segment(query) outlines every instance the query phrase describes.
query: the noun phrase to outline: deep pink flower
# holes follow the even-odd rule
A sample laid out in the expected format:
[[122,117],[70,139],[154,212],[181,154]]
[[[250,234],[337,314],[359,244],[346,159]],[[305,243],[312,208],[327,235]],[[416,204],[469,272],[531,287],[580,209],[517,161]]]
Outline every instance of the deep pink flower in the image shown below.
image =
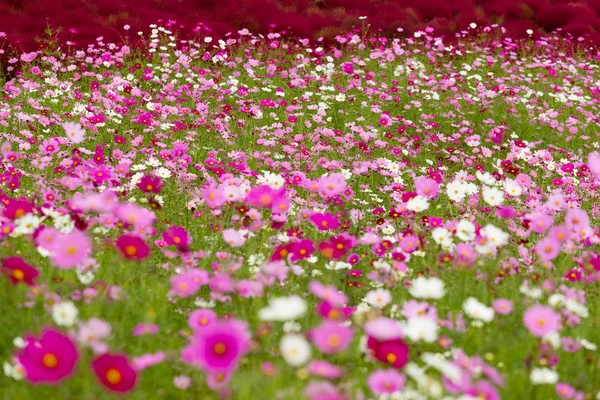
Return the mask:
[[167,231],[162,232],[163,239],[168,245],[172,245],[177,247],[180,251],[186,251],[189,243],[191,242],[189,234],[186,229],[180,226],[170,226]]
[[23,349],[17,356],[19,363],[24,367],[26,379],[35,383],[58,383],[71,375],[79,357],[78,351],[70,338],[55,330],[46,329],[40,338],[29,336],[25,338],[26,345]]
[[35,281],[39,274],[38,270],[27,263],[20,257],[16,256],[14,256],[3,259],[1,270],[4,275],[10,279],[13,284],[24,283],[30,286],[35,286]]
[[96,358],[92,363],[92,368],[96,376],[102,385],[109,390],[120,393],[124,393],[133,389],[137,381],[137,372],[129,362],[125,356],[106,353]]
[[148,257],[150,253],[150,249],[143,239],[136,235],[124,234],[117,239],[115,244],[125,258],[140,261]]
[[162,189],[163,183],[160,177],[151,175],[146,175],[141,178],[140,182],[136,185],[142,192],[147,193],[152,193],[159,194]]
[[213,321],[204,328],[196,331],[193,336],[190,344],[182,350],[182,357],[185,362],[195,365],[206,372],[212,372],[216,373],[235,370],[241,358],[249,351],[250,343],[250,334],[247,324],[239,320],[232,319]]
[[309,218],[318,229],[322,231],[327,230],[333,230],[338,229],[340,225],[339,220],[336,216],[332,214],[327,212],[322,214],[320,213],[316,213],[312,214]]

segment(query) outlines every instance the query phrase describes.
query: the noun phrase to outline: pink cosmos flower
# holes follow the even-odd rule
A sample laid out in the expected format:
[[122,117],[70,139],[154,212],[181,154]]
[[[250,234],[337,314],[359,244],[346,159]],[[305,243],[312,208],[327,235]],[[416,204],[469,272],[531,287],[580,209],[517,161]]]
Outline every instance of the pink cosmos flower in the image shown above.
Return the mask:
[[397,320],[381,317],[377,318],[369,321],[365,324],[364,329],[367,336],[372,337],[379,341],[384,341],[401,338],[403,335],[402,329],[400,325]]
[[213,321],[204,328],[196,331],[193,336],[190,344],[182,350],[182,358],[184,362],[195,365],[206,372],[214,372],[212,373],[231,371],[236,369],[241,358],[249,351],[250,345],[250,334],[247,324],[243,321],[234,319]]
[[308,370],[312,375],[322,377],[328,379],[336,379],[342,376],[343,374],[342,370],[334,365],[322,360],[315,360],[310,362],[308,366]]
[[203,199],[210,208],[218,208],[226,202],[227,200],[225,196],[221,190],[213,184],[211,184],[203,188],[201,192]]
[[111,391],[121,393],[128,392],[133,389],[137,381],[137,372],[129,362],[125,356],[106,353],[93,360],[92,365],[93,370],[100,383],[106,388]]
[[51,261],[58,269],[68,269],[73,268],[81,264],[91,253],[91,242],[86,233],[75,229],[71,232],[67,234],[62,234],[57,237],[54,244],[51,249]]
[[183,274],[173,276],[170,281],[172,293],[185,298],[194,295],[198,291],[200,287],[208,282],[208,273],[205,271],[198,270],[189,271]]
[[346,295],[338,291],[338,289],[333,286],[324,286],[321,282],[317,281],[312,281],[309,285],[309,289],[312,294],[328,302],[333,306],[342,306],[347,303],[348,300]]
[[513,309],[513,302],[509,300],[505,299],[497,299],[492,302],[492,306],[497,313],[506,315],[507,314],[511,313]]
[[346,349],[352,340],[353,336],[352,328],[341,325],[340,323],[332,320],[324,320],[319,326],[311,330],[309,336],[316,347],[325,354],[331,354],[340,352]]
[[551,333],[558,332],[560,329],[560,316],[550,307],[537,304],[526,310],[523,317],[523,322],[524,324],[534,336],[541,337],[545,336]]
[[238,231],[232,228],[230,228],[222,231],[222,236],[226,243],[233,247],[239,247],[243,245],[246,241],[246,238]]
[[306,387],[304,393],[308,400],[347,400],[332,383],[324,381],[310,382]]
[[68,139],[74,144],[81,143],[85,138],[85,131],[82,126],[78,123],[68,122],[64,122],[62,126]]
[[560,243],[551,237],[547,237],[540,240],[537,244],[535,250],[538,255],[542,261],[550,261],[557,257],[560,252]]
[[566,214],[565,219],[565,224],[567,228],[575,232],[577,232],[581,230],[589,227],[590,223],[589,218],[587,212],[581,209],[574,208],[576,209],[569,209]]
[[132,364],[133,368],[137,371],[141,371],[147,368],[160,363],[164,361],[165,357],[165,352],[158,352],[156,353],[148,353],[138,357],[132,358]]
[[191,241],[189,234],[184,227],[176,226],[170,226],[166,232],[165,230],[162,234],[163,238],[167,245],[172,245],[176,246],[179,250],[183,251],[187,250],[188,245]]
[[132,331],[132,336],[137,336],[150,335],[158,333],[160,329],[158,325],[154,324],[139,323]]
[[109,346],[102,341],[110,335],[111,331],[111,325],[103,320],[96,318],[92,318],[84,323],[80,324],[77,334],[77,341],[81,344],[91,347],[96,354],[100,354],[106,352]]
[[389,394],[402,391],[406,382],[406,377],[402,374],[392,369],[388,370],[380,370],[373,371],[366,382],[372,392],[377,395]]
[[191,378],[187,376],[183,375],[175,376],[173,382],[175,387],[179,389],[184,390],[188,388],[191,384]]
[[245,202],[249,205],[254,207],[271,208],[273,204],[278,198],[282,196],[282,192],[276,191],[267,185],[261,185],[250,190],[245,199]]
[[132,225],[137,228],[145,228],[153,225],[156,217],[154,212],[133,203],[125,203],[117,206],[114,211],[116,217],[124,223],[127,224]]
[[328,212],[323,214],[317,213],[312,214],[309,218],[313,223],[320,231],[329,230],[334,230],[339,228],[340,224],[339,219],[334,215]]
[[217,314],[213,311],[209,309],[197,309],[189,314],[188,321],[188,326],[190,326],[194,332],[205,328],[213,322],[217,320]]
[[317,190],[322,197],[325,198],[331,197],[339,194],[343,192],[346,187],[346,181],[344,175],[340,173],[335,173],[318,179],[317,186]]
[[437,197],[439,191],[439,187],[437,182],[433,179],[423,176],[415,178],[414,182],[417,195],[432,199]]
[[59,331],[48,329],[42,333],[40,338],[29,336],[25,338],[26,345],[17,356],[19,362],[25,370],[25,378],[31,382],[55,384],[67,378],[73,371],[79,357],[78,352],[73,342]]

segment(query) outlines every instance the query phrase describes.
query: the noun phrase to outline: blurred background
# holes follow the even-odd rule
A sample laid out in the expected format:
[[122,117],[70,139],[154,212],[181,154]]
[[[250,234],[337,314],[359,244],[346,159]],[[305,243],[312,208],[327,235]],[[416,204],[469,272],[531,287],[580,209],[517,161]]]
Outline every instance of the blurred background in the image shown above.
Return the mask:
[[[5,32],[10,43],[27,52],[41,47],[35,40],[48,26],[62,29],[57,38],[61,42],[81,47],[94,42],[101,35],[105,42],[111,42],[127,34],[134,38],[139,30],[148,31],[148,25],[159,21],[184,35],[193,33],[195,28],[216,38],[245,27],[254,33],[286,30],[301,37],[316,38],[321,37],[330,38],[343,31],[370,23],[370,31],[379,31],[386,35],[407,35],[429,26],[435,28],[437,34],[450,34],[467,28],[472,21],[479,25],[502,24],[511,37],[524,37],[529,28],[537,34],[546,34],[558,28],[575,36],[587,34],[595,43],[600,43],[600,0],[298,0],[0,0],[0,32]],[[123,29],[123,25],[131,25],[129,32]],[[397,28],[402,28],[403,32],[398,34]]]

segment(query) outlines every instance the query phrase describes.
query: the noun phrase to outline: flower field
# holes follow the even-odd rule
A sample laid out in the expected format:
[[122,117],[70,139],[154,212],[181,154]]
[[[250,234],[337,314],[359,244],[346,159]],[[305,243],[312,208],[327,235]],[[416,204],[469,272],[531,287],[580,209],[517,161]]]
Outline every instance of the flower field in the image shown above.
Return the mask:
[[429,27],[401,40],[351,32],[328,43],[276,33],[255,36],[247,28],[221,40],[202,33],[193,40],[178,39],[167,27],[155,25],[141,34],[145,46],[121,41],[64,52],[52,47],[8,57],[0,107],[0,316],[1,399],[108,399],[123,395],[133,399],[300,399],[320,400],[389,399],[596,399],[600,389],[599,190],[600,56],[584,42],[551,36],[510,40],[496,27],[473,26],[448,43]]

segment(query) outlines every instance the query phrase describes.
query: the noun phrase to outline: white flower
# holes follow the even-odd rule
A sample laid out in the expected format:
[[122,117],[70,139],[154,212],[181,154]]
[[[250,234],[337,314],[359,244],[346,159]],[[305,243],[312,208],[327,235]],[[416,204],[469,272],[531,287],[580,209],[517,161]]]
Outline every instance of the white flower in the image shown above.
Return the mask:
[[490,186],[495,184],[496,180],[490,173],[486,172],[482,173],[478,170],[475,175],[477,179],[486,185],[490,185]]
[[475,238],[475,229],[476,231],[475,225],[471,222],[467,220],[460,220],[456,227],[456,236],[461,240],[466,242],[469,241],[473,241]]
[[446,185],[446,192],[449,199],[453,201],[458,202],[462,201],[465,197],[467,193],[465,188],[462,182],[458,181],[454,181]]
[[504,188],[507,194],[512,195],[510,196],[516,197],[521,196],[521,195],[523,191],[522,187],[514,180],[510,179],[506,179],[504,182]]
[[441,299],[445,294],[444,282],[435,277],[431,278],[419,277],[412,281],[411,286],[409,289],[409,293],[415,298],[432,299]]
[[417,212],[417,213],[428,209],[429,207],[429,203],[426,197],[419,195],[409,200],[406,204],[406,208],[411,211]]
[[52,308],[52,317],[55,323],[60,326],[70,327],[74,325],[77,321],[78,314],[78,310],[72,301],[64,301],[56,304]]
[[543,341],[551,344],[552,347],[556,350],[560,348],[561,346],[560,334],[557,332],[553,332],[548,334],[542,338]]
[[597,350],[597,345],[588,341],[589,340],[583,339],[578,339],[580,344],[586,349],[589,350],[593,351]]
[[485,202],[492,207],[497,206],[502,204],[504,200],[504,196],[502,191],[494,187],[484,186],[482,190],[482,195]]
[[489,224],[480,230],[481,235],[486,237],[491,243],[498,247],[506,245],[510,236],[509,234],[505,232],[491,224]]
[[91,271],[84,273],[78,270],[76,270],[76,272],[78,279],[82,284],[87,285],[91,283],[94,280],[95,276]]
[[282,356],[287,363],[292,366],[301,366],[307,363],[311,357],[311,348],[309,344],[303,336],[294,334],[285,335],[281,340],[280,345],[280,351]]
[[165,179],[169,178],[172,175],[170,170],[164,167],[161,167],[157,169],[156,174],[159,177]]
[[389,304],[392,298],[390,292],[385,289],[375,289],[377,290],[370,291],[365,297],[364,301],[374,307],[379,308],[383,308]]
[[73,220],[71,219],[69,215],[65,214],[65,215],[54,218],[54,228],[58,230],[60,232],[66,234],[66,233],[70,233],[74,228],[75,224]]
[[410,318],[403,327],[404,335],[415,342],[422,341],[429,343],[431,343],[438,339],[439,330],[439,326],[432,318],[421,316],[415,316],[417,317]]
[[10,363],[5,361],[3,364],[3,369],[5,376],[9,377],[16,380],[20,380],[24,378],[25,374],[25,370],[24,369],[21,365],[17,364],[14,365]]
[[283,324],[283,331],[286,333],[296,333],[301,331],[301,325],[297,323],[292,321],[288,321]]
[[458,367],[452,363],[443,358],[442,354],[438,353],[422,353],[421,359],[428,365],[436,369],[442,373],[446,377],[452,381],[456,383],[461,379],[462,374],[462,370]]
[[18,236],[32,234],[39,226],[41,222],[41,218],[30,213],[29,213],[15,220],[15,227],[11,235],[12,236]]
[[351,269],[352,265],[348,263],[341,261],[331,261],[327,263],[326,268],[326,269],[333,270]]
[[259,311],[259,319],[266,321],[285,321],[294,320],[304,315],[307,310],[306,302],[299,296],[293,295],[293,296],[270,299],[268,307],[264,308]]
[[586,318],[589,316],[589,312],[587,308],[587,307],[572,299],[568,299],[565,304],[567,309],[582,318]]
[[495,313],[493,309],[482,304],[477,299],[473,297],[469,297],[463,304],[463,309],[468,316],[474,319],[480,320],[484,322],[489,322],[494,319]]
[[532,384],[553,384],[557,383],[559,378],[558,373],[554,371],[547,368],[536,368],[531,371],[530,378]]
[[558,308],[564,306],[566,302],[566,298],[564,295],[557,293],[550,295],[548,299],[548,304],[554,308]]
[[447,245],[451,243],[452,243],[452,237],[450,233],[447,229],[440,227],[438,227],[432,230],[432,237],[435,243],[439,245]]

